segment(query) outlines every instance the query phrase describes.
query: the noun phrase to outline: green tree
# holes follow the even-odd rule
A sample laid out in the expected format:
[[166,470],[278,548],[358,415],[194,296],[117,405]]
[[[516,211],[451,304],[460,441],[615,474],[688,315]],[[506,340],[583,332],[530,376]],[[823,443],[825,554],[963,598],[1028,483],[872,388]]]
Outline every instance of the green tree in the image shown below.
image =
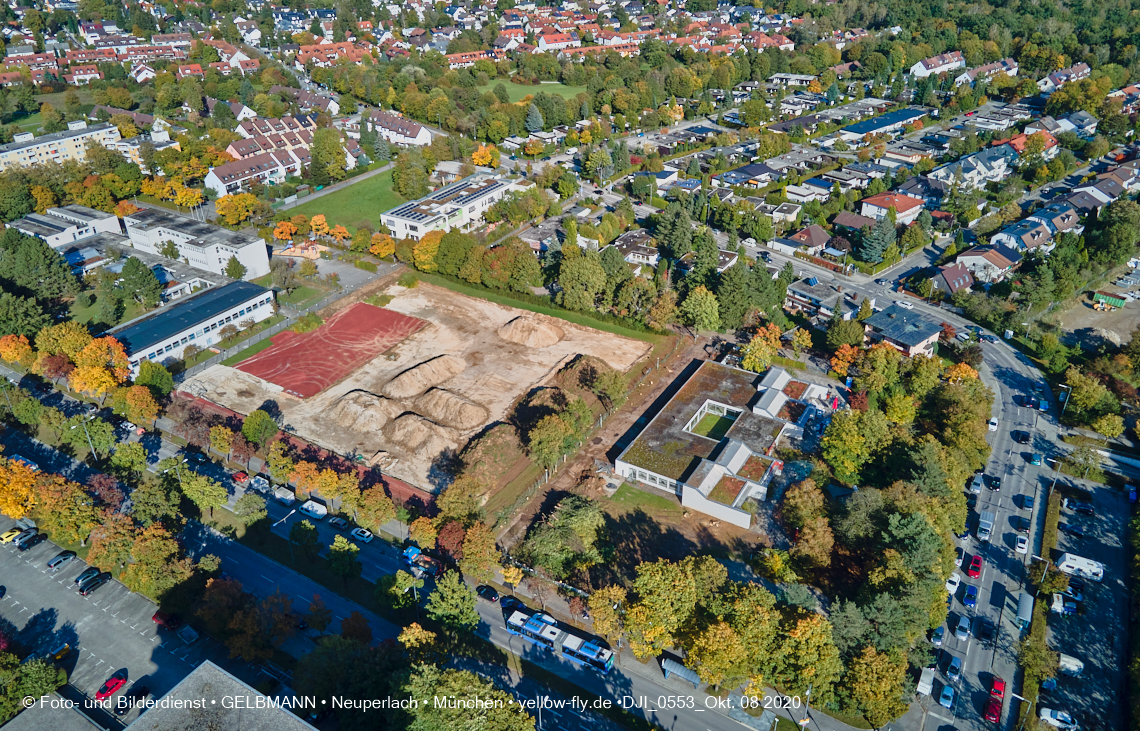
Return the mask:
[[261,409],[257,409],[250,413],[243,422],[241,430],[246,439],[263,447],[280,432],[277,424],[269,414]]
[[358,559],[359,553],[359,547],[353,543],[349,542],[343,535],[336,535],[333,544],[329,546],[330,551],[328,556],[329,570],[333,573],[341,576],[347,586],[348,580],[359,576],[363,567]]
[[606,273],[595,252],[583,252],[576,255],[568,253],[569,247],[563,246],[564,259],[560,268],[559,283],[562,289],[558,296],[560,304],[568,309],[584,311],[594,310],[598,296],[603,290],[607,281]]
[[888,217],[884,217],[868,230],[864,229],[864,234],[860,240],[861,244],[857,252],[859,258],[863,261],[871,263],[878,263],[883,261],[887,251],[896,241],[896,230],[893,221]]
[[905,700],[907,659],[899,653],[883,654],[868,646],[850,664],[847,675],[851,679],[850,692],[865,718],[873,727],[879,728],[904,714],[909,706]]
[[462,580],[458,572],[448,570],[437,583],[436,588],[430,596],[426,607],[428,616],[454,632],[473,628],[479,623],[479,616],[475,607],[475,594]]
[[574,437],[574,431],[572,426],[558,415],[552,413],[542,418],[528,433],[528,449],[532,457],[547,469],[552,468],[567,450],[568,442]]
[[240,522],[247,527],[267,517],[266,504],[265,499],[258,495],[251,493],[246,493],[235,502],[234,511]]
[[781,511],[785,523],[792,528],[801,528],[811,520],[825,515],[827,506],[826,498],[822,491],[812,479],[806,479],[788,488],[785,494]]
[[532,103],[529,107],[527,112],[525,125],[527,130],[532,133],[542,131],[544,124],[543,116],[538,108],[536,104]]
[[126,293],[135,301],[147,308],[156,307],[161,297],[162,287],[153,271],[136,257],[130,257],[124,262],[120,276],[122,277],[121,288]]
[[861,412],[854,410],[841,411],[834,415],[821,440],[821,453],[834,470],[837,479],[849,484],[857,483],[862,469],[871,456],[866,436],[862,433]]
[[698,286],[690,292],[683,302],[680,308],[680,313],[684,321],[699,331],[719,330],[721,326],[718,301],[715,295],[703,286]]
[[289,542],[299,548],[303,554],[312,557],[316,556],[319,551],[319,537],[315,527],[308,519],[292,524],[289,534]]
[[51,320],[33,297],[21,297],[8,292],[1,292],[0,297],[0,337],[12,334],[17,335],[22,335],[32,338],[37,332],[51,324]]
[[145,448],[139,442],[125,442],[118,445],[112,454],[110,464],[115,473],[124,479],[134,476],[145,468],[147,456]]
[[493,683],[470,671],[450,669],[444,670],[429,664],[419,664],[413,669],[401,691],[409,697],[449,699],[444,703],[420,703],[410,712],[411,722],[407,727],[409,731],[446,731],[450,729],[476,728],[491,731],[535,731],[535,719],[519,708],[512,695],[495,687]]
[[143,360],[139,367],[139,373],[134,380],[135,385],[141,385],[149,387],[157,400],[167,397],[173,389],[174,385],[172,374],[161,364],[148,360]]
[[236,255],[230,257],[225,267],[225,273],[227,277],[236,280],[242,280],[245,276],[247,272],[247,268],[237,259]]
[[845,320],[836,316],[830,321],[826,334],[826,344],[831,351],[837,351],[845,344],[857,348],[863,344],[865,337],[865,327],[859,319]]
[[184,495],[201,510],[209,510],[211,517],[214,508],[226,505],[228,498],[228,492],[225,486],[207,476],[188,470],[182,471],[181,488]]
[[752,298],[752,278],[751,273],[744,261],[739,261],[721,275],[716,295],[719,309],[719,317],[721,325],[730,331],[741,327],[747,315],[755,307]]

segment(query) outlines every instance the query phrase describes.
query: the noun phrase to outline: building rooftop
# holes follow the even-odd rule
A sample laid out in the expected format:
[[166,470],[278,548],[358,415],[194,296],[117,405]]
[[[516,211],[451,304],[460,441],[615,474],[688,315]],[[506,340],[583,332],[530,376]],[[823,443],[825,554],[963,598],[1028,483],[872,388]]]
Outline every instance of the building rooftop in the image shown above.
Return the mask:
[[624,461],[678,481],[685,481],[702,459],[709,459],[722,441],[687,432],[685,426],[708,399],[742,411],[724,437],[741,442],[755,453],[763,454],[774,445],[784,425],[780,421],[751,413],[750,406],[757,397],[756,384],[759,377],[755,374],[706,360],[652,420],[620,457]]
[[56,693],[52,693],[43,698],[43,703],[37,703],[32,707],[22,711],[4,725],[5,731],[44,731],[48,728],[52,731],[103,731],[103,728],[92,721],[77,708],[67,708],[63,706],[62,698]]
[[74,137],[87,135],[115,129],[110,123],[100,123],[47,134],[31,139],[0,145],[0,154],[16,151],[22,149],[53,142],[57,142]]
[[908,346],[917,346],[942,331],[941,323],[913,310],[907,310],[897,305],[892,305],[866,319],[864,323],[886,338]]
[[123,345],[129,355],[137,354],[156,344],[164,341],[176,334],[213,319],[243,302],[268,292],[265,288],[248,282],[238,281],[219,287],[208,289],[186,298],[178,300],[110,331]]
[[185,243],[195,244],[200,246],[221,245],[237,249],[255,244],[264,246],[265,242],[256,236],[232,231],[210,224],[154,208],[148,208],[123,218],[128,225],[128,234],[131,229],[146,231],[161,228],[169,229],[189,238]]
[[[313,727],[285,707],[254,707],[264,695],[209,661],[204,661],[163,697],[167,704],[150,708],[128,727],[133,731],[180,731],[184,729],[231,729],[235,731],[316,731]],[[241,702],[223,703],[225,696]]]
[[500,189],[506,187],[510,183],[484,174],[478,173],[441,188],[426,197],[405,203],[382,214],[419,223],[433,220],[456,208],[460,208]]

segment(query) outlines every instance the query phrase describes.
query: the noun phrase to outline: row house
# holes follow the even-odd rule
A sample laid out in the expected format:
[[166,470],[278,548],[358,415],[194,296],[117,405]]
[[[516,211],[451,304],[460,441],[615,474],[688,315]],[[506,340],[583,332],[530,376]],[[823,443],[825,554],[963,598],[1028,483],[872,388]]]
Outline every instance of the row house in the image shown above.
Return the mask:
[[625,44],[605,45],[563,49],[558,56],[560,60],[575,58],[585,58],[583,57],[610,53],[615,53],[623,57],[635,56],[640,54],[640,45],[636,43],[627,43]]
[[973,85],[980,81],[987,83],[1000,74],[1004,74],[1012,78],[1017,76],[1019,71],[1019,64],[1013,58],[1008,58],[968,70],[956,77],[954,81],[955,86],[961,86],[965,84]]
[[154,34],[151,38],[151,44],[155,46],[162,46],[181,49],[188,52],[191,48],[192,44],[192,37],[190,33],[171,33],[167,34]]
[[339,43],[301,46],[295,60],[295,65],[298,70],[303,70],[310,60],[317,66],[326,68],[331,67],[340,59],[344,59],[353,64],[373,61],[371,54],[366,50],[358,48],[347,42]]
[[1071,67],[1050,74],[1037,82],[1039,90],[1048,96],[1065,84],[1085,79],[1091,75],[1091,69],[1087,63],[1078,63]]
[[542,52],[566,49],[567,48],[576,48],[581,46],[581,42],[576,35],[565,33],[557,33],[553,34],[546,34],[537,36],[537,48]]
[[477,61],[482,60],[487,60],[493,63],[505,59],[507,55],[506,50],[493,49],[480,51],[449,54],[445,56],[451,69],[469,68],[474,66]]
[[137,37],[131,36],[107,36],[91,44],[94,49],[112,49],[118,53],[124,52],[131,48],[143,45],[143,41]]
[[236,140],[227,147],[226,152],[233,156],[236,160],[244,160],[271,151],[288,151],[297,148],[311,148],[312,134],[307,131],[268,135],[258,135],[252,138]]
[[249,139],[259,136],[267,136],[275,134],[297,133],[306,132],[312,134],[316,129],[316,122],[311,116],[302,115],[297,117],[287,116],[280,118],[265,118],[257,117],[243,121],[236,127],[236,132],[244,138]]
[[155,46],[140,46],[120,52],[118,58],[120,62],[138,63],[159,60],[181,60],[187,58],[187,52],[180,48],[165,46]]
[[331,97],[304,90],[277,85],[269,88],[269,93],[281,96],[285,100],[295,101],[303,111],[309,111],[326,112],[335,117],[340,111],[339,103]]
[[430,130],[417,122],[404,118],[396,113],[379,110],[373,110],[365,120],[368,130],[376,133],[390,143],[405,146],[423,146],[431,143],[432,137]]
[[103,62],[113,63],[118,61],[118,53],[112,49],[80,49],[76,50],[70,50],[66,52],[64,61],[69,65],[80,64],[102,63]]
[[308,159],[307,150],[304,157],[295,150],[279,152],[268,152],[245,159],[232,162],[212,168],[204,179],[205,187],[211,190],[219,197],[236,193],[249,187],[252,183],[267,184],[279,184],[284,182],[289,175],[299,176],[304,166],[303,159]]
[[76,66],[72,66],[67,73],[63,74],[63,79],[69,84],[74,86],[87,85],[92,81],[102,79],[103,75],[95,65],[80,65]]
[[913,77],[922,78],[943,73],[965,67],[964,55],[959,51],[954,51],[918,61],[910,68],[910,72]]
[[5,69],[17,67],[26,67],[32,70],[55,70],[59,68],[58,60],[54,54],[48,53],[41,53],[39,54],[30,54],[14,57],[8,57],[4,59],[4,65]]

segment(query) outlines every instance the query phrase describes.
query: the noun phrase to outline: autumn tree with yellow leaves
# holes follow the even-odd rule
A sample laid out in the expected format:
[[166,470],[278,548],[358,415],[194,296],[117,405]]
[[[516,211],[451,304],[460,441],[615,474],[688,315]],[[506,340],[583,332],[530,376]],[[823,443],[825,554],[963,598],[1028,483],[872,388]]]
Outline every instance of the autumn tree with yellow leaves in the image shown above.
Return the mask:
[[0,512],[10,518],[18,520],[27,516],[36,503],[36,474],[31,468],[21,463],[0,456]]

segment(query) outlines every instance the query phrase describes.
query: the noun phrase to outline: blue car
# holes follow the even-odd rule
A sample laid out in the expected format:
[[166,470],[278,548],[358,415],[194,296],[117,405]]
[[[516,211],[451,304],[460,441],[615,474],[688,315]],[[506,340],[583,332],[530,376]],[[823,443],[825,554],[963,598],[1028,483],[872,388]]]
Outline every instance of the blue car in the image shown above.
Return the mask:
[[951,709],[953,705],[955,696],[955,692],[954,688],[948,685],[944,685],[939,701],[940,705],[948,709]]
[[977,603],[978,591],[977,587],[973,586],[967,586],[963,600],[963,604],[968,608],[975,608]]

